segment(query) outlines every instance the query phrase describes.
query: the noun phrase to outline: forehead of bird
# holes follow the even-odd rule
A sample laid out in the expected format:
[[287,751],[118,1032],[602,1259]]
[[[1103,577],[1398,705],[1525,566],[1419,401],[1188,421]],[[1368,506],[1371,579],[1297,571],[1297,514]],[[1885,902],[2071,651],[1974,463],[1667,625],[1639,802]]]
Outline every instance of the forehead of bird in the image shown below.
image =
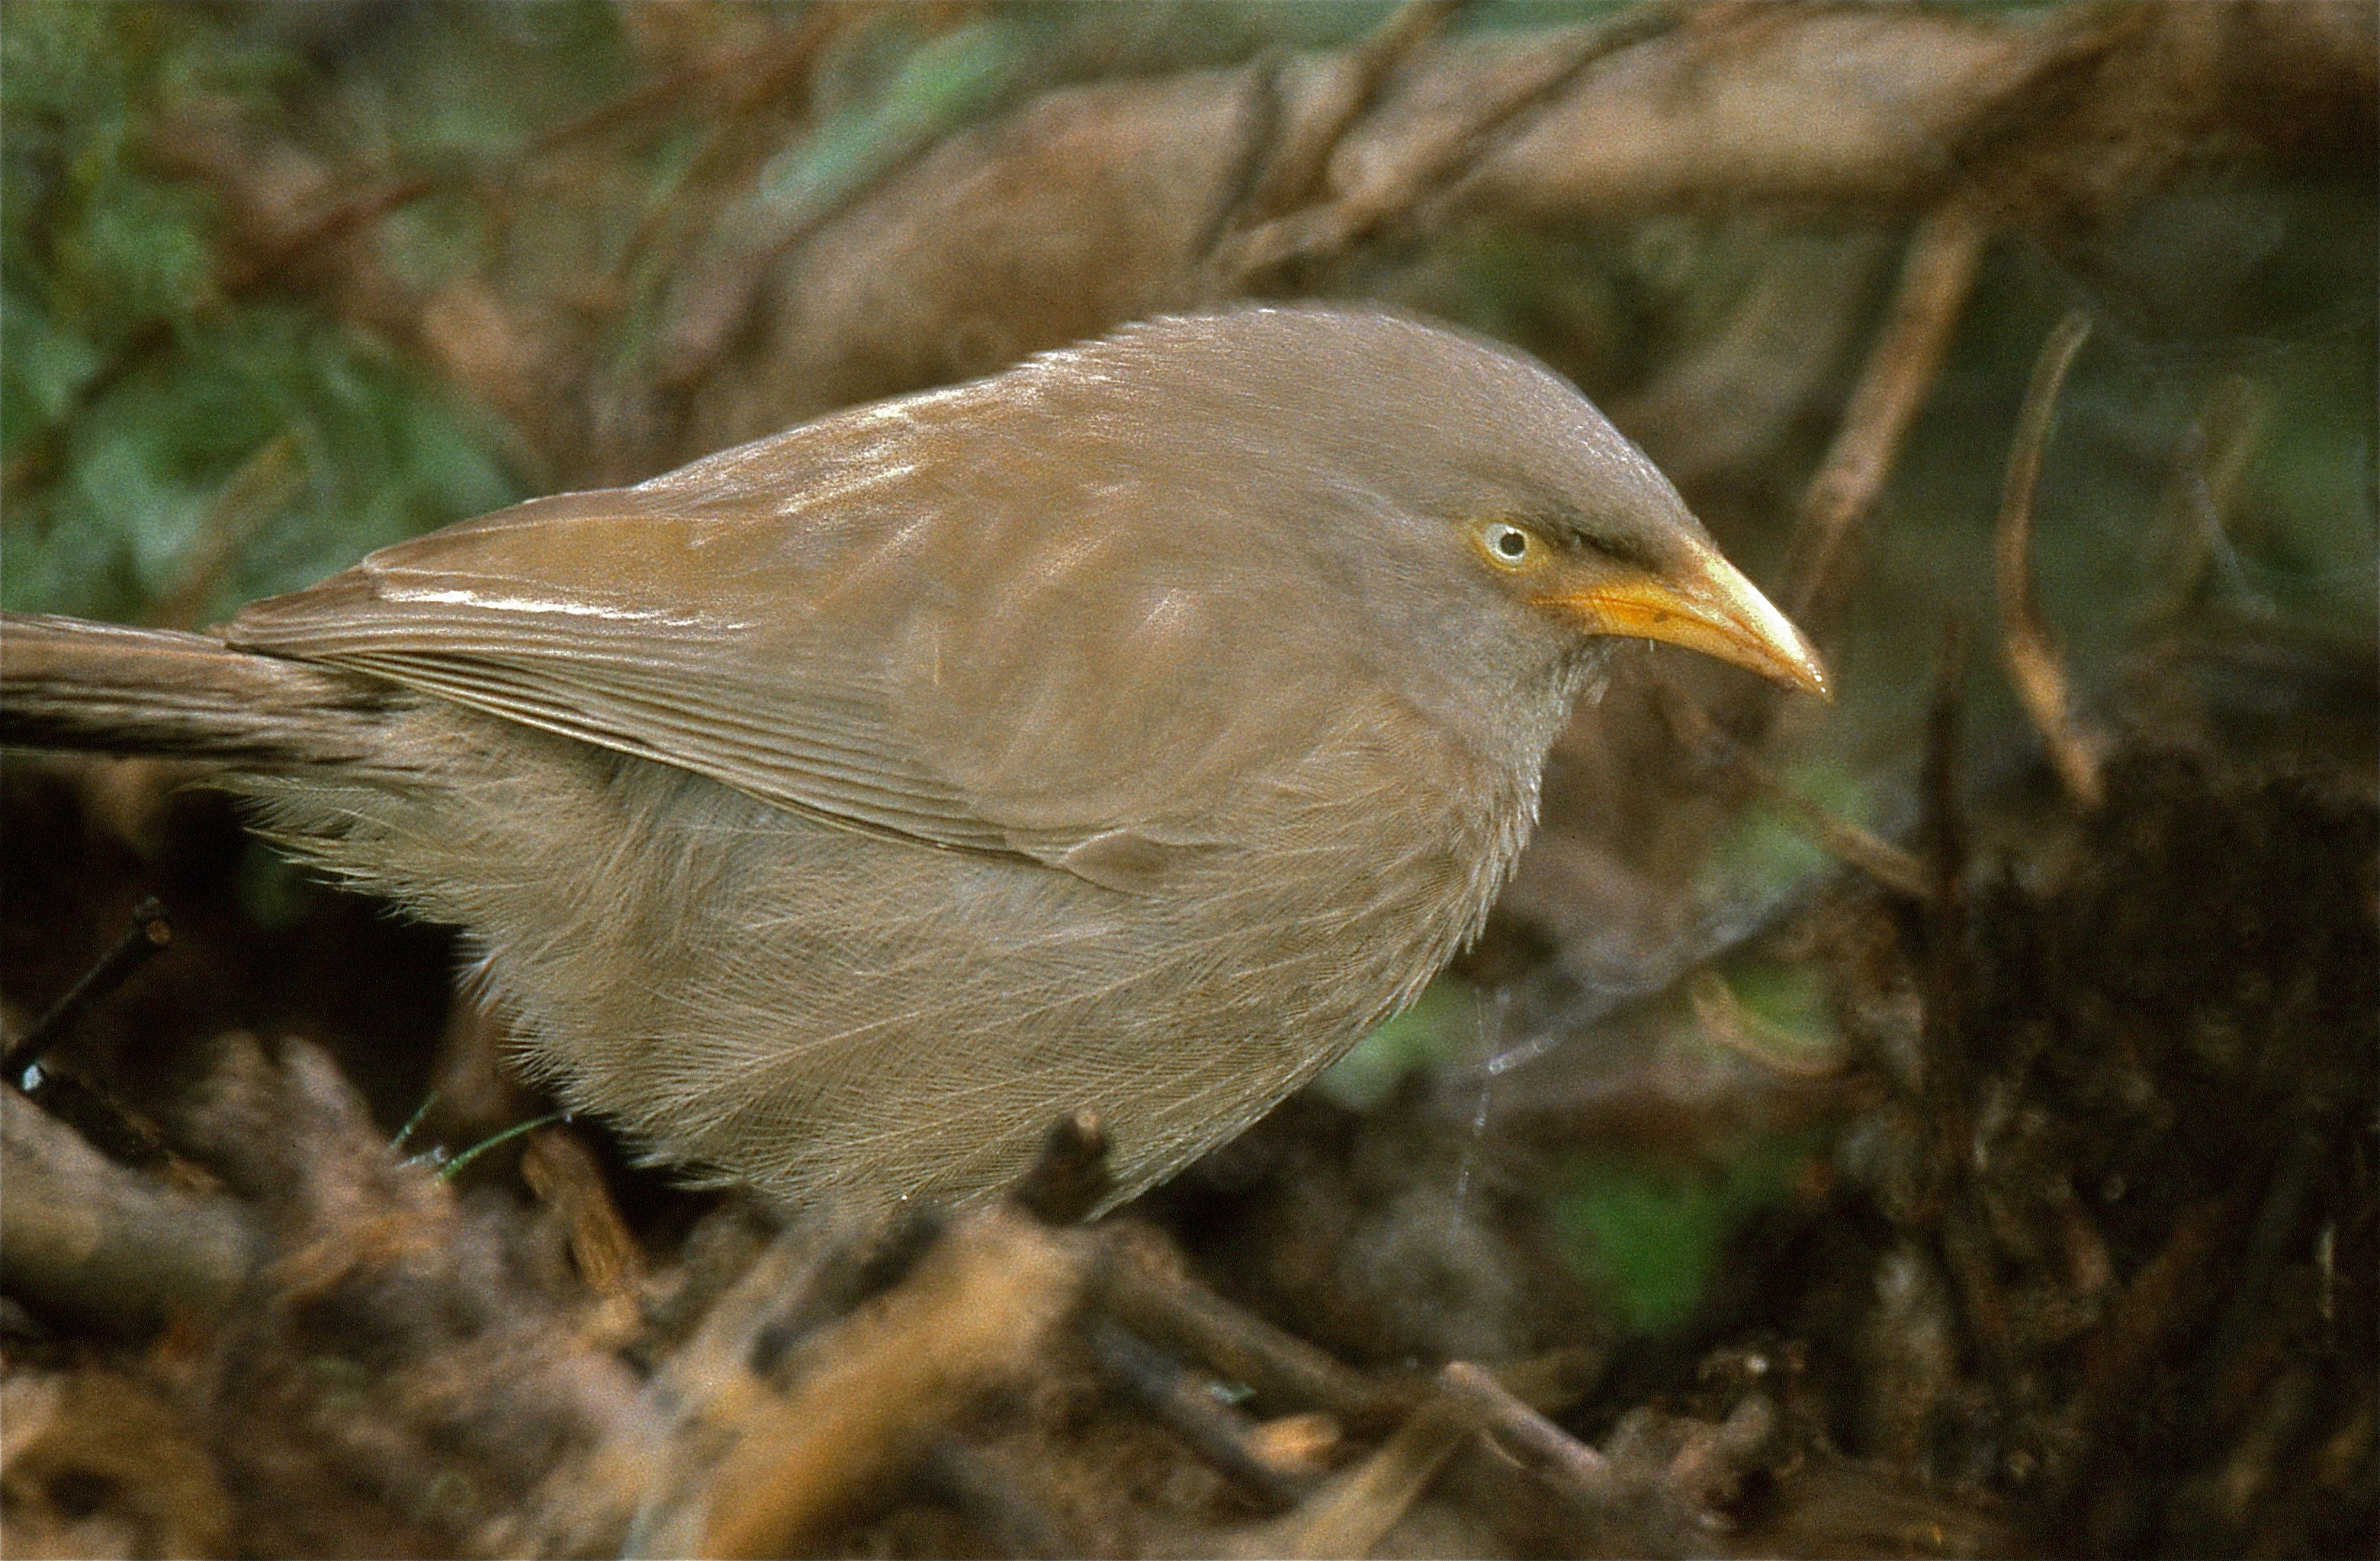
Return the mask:
[[1184,464],[1207,478],[1354,493],[1390,509],[1456,521],[1507,515],[1633,553],[1659,552],[1703,533],[1669,481],[1594,405],[1559,376],[1519,352],[1463,333],[1390,312],[1301,307],[1245,309],[1141,322],[1100,342],[1042,357],[1032,370],[1058,400],[1162,408],[1146,431],[1184,452]]

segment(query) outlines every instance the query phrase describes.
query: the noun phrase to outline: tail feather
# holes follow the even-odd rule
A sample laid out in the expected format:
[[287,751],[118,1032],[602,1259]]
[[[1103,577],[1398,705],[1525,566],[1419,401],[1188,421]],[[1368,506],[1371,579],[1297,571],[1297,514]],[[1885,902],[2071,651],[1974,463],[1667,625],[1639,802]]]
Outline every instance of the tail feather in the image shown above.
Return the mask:
[[372,764],[384,756],[385,723],[394,704],[406,696],[386,684],[340,670],[237,649],[199,634],[115,625],[47,614],[0,613],[0,745],[204,758],[260,770]]

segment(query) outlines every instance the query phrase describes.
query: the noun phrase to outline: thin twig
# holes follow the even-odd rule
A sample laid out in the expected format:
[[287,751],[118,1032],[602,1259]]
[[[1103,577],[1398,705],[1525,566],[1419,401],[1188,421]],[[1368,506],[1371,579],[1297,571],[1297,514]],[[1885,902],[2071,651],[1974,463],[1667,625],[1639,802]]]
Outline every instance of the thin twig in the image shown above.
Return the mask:
[[301,225],[267,242],[260,250],[227,267],[216,284],[227,294],[247,293],[282,277],[291,268],[323,248],[355,235],[399,209],[443,188],[446,180],[428,175],[407,175],[394,177],[333,203],[307,218]]
[[235,1305],[254,1267],[261,1240],[242,1205],[228,1197],[194,1195],[167,1179],[114,1163],[63,1119],[0,1091],[0,1264],[10,1291],[61,1319],[91,1319],[109,1327],[144,1327],[177,1312],[211,1322]]
[[2211,566],[2227,565],[2228,584],[2239,588],[2238,567],[2226,535],[2226,517],[2261,432],[2265,410],[2257,384],[2243,375],[2227,375],[2211,389],[2179,456],[2161,505],[2161,524],[2175,548],[2169,581],[2144,617],[2151,624],[2179,625],[2198,599]]
[[1839,1076],[1843,1071],[1842,1059],[1831,1051],[1816,1059],[1802,1056],[1810,1047],[1751,1010],[1717,970],[1706,968],[1691,978],[1686,986],[1687,999],[1706,1037],[1771,1071],[1797,1079],[1824,1079]]
[[1955,618],[1945,625],[1930,708],[1922,769],[1923,827],[1932,881],[1925,903],[1925,998],[1922,1023],[1923,1090],[1942,1151],[1927,1180],[1927,1216],[1937,1215],[1947,1179],[1960,1162],[1969,1130],[1962,1015],[1965,982],[1965,899],[1966,832],[1960,779],[1967,635],[1962,623]]
[[295,500],[306,481],[305,450],[295,431],[286,430],[265,441],[224,481],[199,526],[196,538],[185,556],[176,582],[152,602],[146,621],[160,627],[194,628],[203,623],[247,546],[264,525]]
[[[1826,645],[1843,605],[1859,539],[1916,417],[1929,398],[1961,321],[1995,228],[1981,192],[1967,186],[1938,200],[1910,236],[1899,279],[1828,448],[1803,492],[1794,527],[1787,599],[1789,613],[1817,644]],[[1877,852],[1789,802],[1786,811],[1813,826],[1812,836],[1822,847],[1898,890],[1909,880],[1888,844]],[[1747,755],[1758,745],[1783,706],[1777,684],[1748,679],[1720,722],[1736,736],[1736,752]]]
[[1256,165],[1243,175],[1241,193],[1226,211],[1199,253],[1209,254],[1222,240],[1312,202],[1322,183],[1330,161],[1350,132],[1374,106],[1394,69],[1422,43],[1436,34],[1467,0],[1406,0],[1346,56],[1336,101],[1326,112],[1283,142],[1277,139],[1281,126],[1277,62],[1269,57],[1258,61],[1251,90],[1265,94],[1253,104],[1265,138],[1252,143]]
[[1900,276],[1836,434],[1802,499],[1796,531],[1797,564],[1789,611],[1808,631],[1833,611],[1859,525],[1873,507],[1910,429],[1931,392],[1963,312],[1993,228],[1979,194],[1964,188],[1941,201],[1920,222],[1910,239]]
[[1196,1375],[1162,1351],[1111,1321],[1095,1317],[1086,1323],[1082,1334],[1102,1378],[1137,1402],[1207,1462],[1220,1470],[1272,1511],[1292,1508],[1306,1493],[1306,1483],[1276,1468],[1256,1449],[1257,1422],[1216,1397]]
[[1478,1429],[1532,1465],[1580,1487],[1598,1494],[1608,1491],[1613,1482],[1609,1461],[1596,1449],[1575,1438],[1511,1392],[1490,1372],[1467,1361],[1452,1361],[1440,1369],[1437,1380],[1440,1390]]
[[1292,263],[1309,264],[1337,255],[1463,181],[1534,115],[1561,94],[1588,68],[1609,55],[1676,29],[1685,11],[1671,0],[1649,0],[1588,33],[1531,79],[1485,100],[1464,122],[1408,160],[1392,179],[1378,188],[1348,193],[1336,200],[1302,207],[1229,237],[1219,247],[1212,264],[1218,290],[1237,293]]
[[2078,311],[2068,314],[2052,332],[2037,359],[2021,412],[2008,463],[1995,535],[1996,575],[2002,623],[2001,647],[2014,687],[2069,796],[2082,808],[2096,807],[2105,793],[2099,771],[2107,742],[2080,714],[2050,635],[2040,619],[2033,584],[2030,555],[2031,521],[2043,458],[2064,378],[2089,333],[2089,319]]
[[710,211],[698,212],[698,197],[715,198],[734,178],[764,163],[778,148],[754,144],[750,136],[756,108],[780,97],[785,85],[808,72],[850,13],[832,6],[813,8],[789,34],[746,56],[730,97],[712,113],[701,145],[684,164],[659,185],[647,202],[594,296],[609,299],[627,298],[639,271],[668,274],[685,256],[669,254],[670,248],[701,240],[726,202],[713,200]]
[[1718,1505],[1739,1485],[1744,1469],[1774,1440],[1779,1429],[1779,1415],[1771,1400],[1756,1391],[1739,1399],[1724,1421],[1714,1426],[1700,1422],[1668,1463],[1664,1483],[1670,1495],[1686,1510]]
[[[1988,1232],[1966,1161],[1953,1171],[1951,1186],[1942,1206],[1937,1228],[1937,1243],[1980,1359],[1984,1377],[2001,1406],[2011,1404],[2018,1384],[2018,1367],[2010,1310],[1998,1272]],[[1963,1138],[1949,1144],[1952,1151],[1964,1153],[1968,1145]]]
[[1232,113],[1234,149],[1218,177],[1216,195],[1187,249],[1202,274],[1201,284],[1209,302],[1221,296],[1220,275],[1214,264],[1215,250],[1226,236],[1241,229],[1255,208],[1270,166],[1283,155],[1276,148],[1285,116],[1281,85],[1283,64],[1280,51],[1267,48],[1250,59],[1241,72],[1243,79]]
[[[711,216],[698,249],[680,259],[660,296],[652,342],[646,356],[652,381],[674,405],[666,412],[673,419],[684,413],[683,398],[709,375],[739,338],[783,257],[872,192],[931,151],[959,123],[946,107],[895,130],[856,175],[824,194],[791,200],[767,190],[769,163],[763,163],[748,192]],[[783,78],[807,68],[852,13],[844,6],[819,6],[808,53],[795,53],[771,67]],[[983,104],[965,108],[963,118],[989,112]],[[739,112],[752,100],[738,99]]]
[[1603,1346],[1571,1345],[1506,1362],[1493,1369],[1495,1377],[1508,1392],[1540,1413],[1565,1410],[1585,1400],[1612,1366],[1612,1350]]
[[927,1251],[899,1285],[834,1325],[805,1337],[784,1397],[749,1395],[741,1401],[741,1433],[711,1478],[697,1533],[671,1533],[653,1542],[664,1553],[756,1557],[815,1553],[828,1529],[880,1499],[987,1396],[1033,1372],[1050,1336],[1075,1308],[1087,1257],[1080,1240],[1038,1226],[1013,1212],[993,1207],[966,1217]]
[[1930,892],[1930,880],[1924,862],[1912,853],[1791,790],[1748,745],[1665,677],[1651,684],[1662,715],[1680,742],[1715,766],[1728,768],[1783,815],[1785,821],[1840,861],[1864,873],[1887,888],[1922,902]]
[[161,902],[153,897],[138,902],[131,914],[132,924],[115,943],[0,1057],[0,1072],[19,1090],[26,1088],[24,1073],[66,1035],[86,1010],[115,989],[155,953],[172,943],[173,926]]
[[2086,1456],[2065,1460],[2046,1492],[2044,1532],[2075,1532],[2099,1489],[2111,1451],[2107,1429],[2137,1410],[2142,1388],[2177,1341],[2200,1330],[2220,1294],[2218,1279],[2243,1211],[2240,1188],[2226,1195],[2204,1198],[2183,1206],[2172,1219],[2162,1247],[2140,1266],[2106,1311],[2106,1322],[2081,1343],[2081,1382],[2064,1410],[2062,1430],[2065,1445],[2087,1450]]
[[1766,766],[1747,758],[1751,775],[1761,794],[1806,837],[1840,861],[1864,873],[1884,887],[1911,899],[1922,901],[1928,890],[1926,866],[1917,856],[1787,788]]
[[1114,1245],[1096,1281],[1095,1300],[1106,1313],[1140,1333],[1175,1346],[1225,1375],[1250,1385],[1264,1396],[1285,1403],[1326,1409],[1351,1424],[1378,1423],[1409,1406],[1411,1396],[1365,1377],[1309,1343],[1226,1302],[1186,1277],[1160,1271],[1157,1265]]
[[2238,1362],[2284,1315],[2273,1294],[2281,1270],[2298,1260],[2308,1203],[2314,1198],[2326,1167],[2336,1175],[2341,1163],[2333,1152],[2337,1126],[2318,1109],[2304,1110],[2277,1157],[2244,1243],[2227,1274],[2231,1291],[2198,1354],[2196,1397],[2208,1424],[2230,1422],[2240,1407],[2228,1397],[2244,1386]]
[[1961,783],[1966,637],[1961,622],[1947,625],[1929,721],[1924,768],[1928,857],[1935,880],[1925,904],[1925,995],[1923,1017],[1924,1087],[1936,1153],[1927,1179],[1925,1211],[1970,1328],[1983,1348],[1986,1374],[2004,1403],[2013,1385],[2009,1314],[1988,1249],[1989,1233],[1977,1203],[1972,1170],[1974,1150],[1973,1083],[1966,1025],[1968,905],[1965,896],[1967,833]]
[[821,11],[833,11],[839,7],[816,6],[786,30],[775,32],[749,46],[715,49],[704,57],[664,71],[528,138],[513,153],[514,167],[548,155],[573,142],[607,132],[669,105],[721,78],[732,78],[741,86],[758,77],[775,77],[779,69],[777,55],[806,56],[815,45],[809,34]]

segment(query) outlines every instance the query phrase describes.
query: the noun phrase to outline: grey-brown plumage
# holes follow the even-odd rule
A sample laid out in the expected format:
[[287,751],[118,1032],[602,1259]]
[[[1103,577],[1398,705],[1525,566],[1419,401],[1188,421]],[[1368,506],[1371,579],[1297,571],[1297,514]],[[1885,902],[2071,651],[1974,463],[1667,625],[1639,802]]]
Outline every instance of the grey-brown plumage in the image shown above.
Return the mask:
[[1542,369],[1468,338],[1384,314],[1255,309],[1146,323],[975,384],[857,409],[713,456],[632,489],[545,498],[386,550],[312,588],[250,606],[212,640],[15,619],[0,647],[6,741],[209,749],[239,765],[272,832],[315,863],[469,935],[537,1071],[672,1161],[802,1198],[978,1194],[1017,1171],[1052,1118],[1087,1106],[1109,1126],[1122,1196],[1239,1130],[1408,999],[1477,928],[1532,826],[1539,771],[1597,634],[1669,637],[1814,688],[1821,677],[1800,636],[1718,557],[1668,484],[1589,405]]

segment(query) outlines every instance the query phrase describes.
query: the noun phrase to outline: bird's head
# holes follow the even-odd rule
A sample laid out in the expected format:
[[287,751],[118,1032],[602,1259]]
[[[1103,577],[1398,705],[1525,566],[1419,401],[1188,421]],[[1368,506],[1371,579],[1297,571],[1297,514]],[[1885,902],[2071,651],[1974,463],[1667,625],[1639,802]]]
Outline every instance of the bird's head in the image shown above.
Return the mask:
[[1095,371],[1107,396],[1148,381],[1170,441],[1204,451],[1196,466],[1229,492],[1205,513],[1244,512],[1264,531],[1243,552],[1261,559],[1271,540],[1294,536],[1318,572],[1350,579],[1380,615],[1374,624],[1392,645],[1441,644],[1455,656],[1493,654],[1487,634],[1565,663],[1602,636],[1632,636],[1684,646],[1805,692],[1828,695],[1828,677],[1809,641],[1721,552],[1661,472],[1576,390],[1546,368],[1500,345],[1393,313],[1269,307],[1147,322],[1068,358]]

